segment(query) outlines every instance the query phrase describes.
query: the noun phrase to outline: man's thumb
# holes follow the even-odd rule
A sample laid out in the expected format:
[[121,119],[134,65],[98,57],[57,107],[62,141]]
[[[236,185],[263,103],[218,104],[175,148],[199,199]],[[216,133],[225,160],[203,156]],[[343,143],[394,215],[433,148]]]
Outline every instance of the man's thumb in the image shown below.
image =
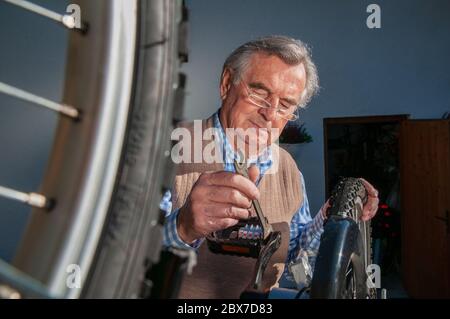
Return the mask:
[[248,174],[250,179],[253,183],[257,183],[256,182],[258,178],[260,173],[259,169],[256,165],[252,165],[248,170]]

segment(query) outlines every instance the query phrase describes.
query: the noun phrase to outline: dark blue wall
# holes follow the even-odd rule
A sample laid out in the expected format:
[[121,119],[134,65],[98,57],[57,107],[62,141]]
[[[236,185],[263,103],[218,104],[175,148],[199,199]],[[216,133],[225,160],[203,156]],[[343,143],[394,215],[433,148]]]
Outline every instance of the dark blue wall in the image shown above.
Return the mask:
[[[53,100],[61,101],[67,38],[67,31],[51,21],[0,1],[0,81],[13,85]],[[0,94],[0,184],[12,188],[27,191],[36,191],[39,187],[53,140],[53,136],[57,121],[57,115],[51,112],[26,102],[20,101]],[[0,257],[9,260],[12,256],[27,220],[30,210],[26,205],[0,198]],[[33,1],[58,12],[65,12],[68,1],[55,0],[49,1]]]
[[[188,2],[191,11],[191,23],[190,62],[185,68],[189,78],[186,118],[206,117],[219,106],[218,81],[224,59],[235,47],[255,37],[270,34],[282,34],[301,39],[312,47],[314,59],[318,67],[322,90],[301,115],[301,120],[306,122],[306,128],[313,137],[313,143],[290,148],[305,177],[313,215],[324,201],[323,117],[334,117],[397,114],[405,113],[411,114],[412,118],[439,118],[446,111],[450,111],[450,0],[398,0],[394,1],[328,0],[286,0],[282,1],[240,0],[217,1],[203,0],[192,0]],[[368,29],[366,25],[366,8],[372,2],[381,6],[381,29]]]

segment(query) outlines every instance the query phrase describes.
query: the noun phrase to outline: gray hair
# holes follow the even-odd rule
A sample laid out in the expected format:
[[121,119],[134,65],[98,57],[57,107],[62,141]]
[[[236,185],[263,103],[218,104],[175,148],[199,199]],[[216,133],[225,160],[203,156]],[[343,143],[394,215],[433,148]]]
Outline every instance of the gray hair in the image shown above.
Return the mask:
[[233,83],[237,84],[241,75],[246,69],[253,54],[259,52],[263,52],[269,55],[275,55],[287,64],[292,65],[297,65],[303,63],[306,73],[306,84],[305,89],[302,94],[301,100],[299,106],[303,108],[309,103],[312,98],[319,90],[319,81],[316,67],[311,58],[311,53],[309,48],[306,44],[299,40],[284,36],[266,36],[246,43],[237,48],[229,55],[224,64],[222,74],[227,69],[232,70]]

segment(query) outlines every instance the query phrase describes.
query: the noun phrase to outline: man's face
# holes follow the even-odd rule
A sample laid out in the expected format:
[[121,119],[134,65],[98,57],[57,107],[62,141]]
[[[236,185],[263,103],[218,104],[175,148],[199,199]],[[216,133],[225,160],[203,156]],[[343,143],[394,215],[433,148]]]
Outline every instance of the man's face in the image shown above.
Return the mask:
[[[262,53],[255,53],[251,58],[248,66],[241,76],[241,79],[238,84],[233,84],[232,74],[227,70],[225,71],[221,81],[220,90],[222,101],[222,105],[220,113],[220,119],[224,128],[240,128],[244,130],[252,128],[259,133],[255,134],[249,134],[245,139],[246,144],[256,142],[260,145],[266,145],[270,144],[276,140],[288,121],[282,118],[277,115],[275,108],[284,105],[297,105],[300,101],[301,96],[306,84],[306,73],[303,64],[293,66],[285,63],[275,55],[269,55]],[[257,106],[249,100],[247,86],[251,92],[264,97],[273,106],[270,108],[261,108]],[[272,134],[267,134],[266,131],[273,132]],[[248,130],[249,133],[254,130]]]

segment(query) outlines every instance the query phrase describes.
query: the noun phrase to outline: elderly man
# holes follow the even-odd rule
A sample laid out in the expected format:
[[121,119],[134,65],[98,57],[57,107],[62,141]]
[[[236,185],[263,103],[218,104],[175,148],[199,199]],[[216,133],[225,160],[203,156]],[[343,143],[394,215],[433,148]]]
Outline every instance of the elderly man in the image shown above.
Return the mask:
[[[250,217],[251,200],[259,199],[265,215],[271,224],[284,223],[289,226],[286,264],[295,259],[301,249],[311,255],[317,254],[328,205],[327,201],[313,219],[310,214],[304,179],[291,156],[274,143],[288,121],[297,120],[297,110],[304,107],[318,90],[318,80],[317,71],[307,48],[301,41],[281,36],[268,36],[246,43],[235,50],[224,63],[220,84],[221,107],[213,116],[203,122],[202,129],[214,128],[216,132],[215,139],[223,157],[223,163],[184,163],[178,165],[174,188],[165,195],[160,207],[167,212],[164,237],[164,245],[198,250],[198,264],[192,275],[188,275],[181,288],[181,297],[225,298],[238,296],[252,275],[252,264],[246,265],[251,258],[215,255],[201,244],[207,234],[230,227]],[[378,204],[377,192],[368,182],[364,181],[370,199],[365,206],[362,219],[367,220],[375,215]],[[240,150],[249,163],[249,179],[235,173],[233,162]],[[231,136],[227,133],[229,128],[256,129],[257,134]],[[249,145],[256,141],[267,145],[255,153]],[[276,151],[278,155],[275,171],[273,155]],[[282,266],[278,273],[286,272],[286,268]],[[192,131],[192,125],[186,124],[186,128]],[[238,148],[238,139],[243,146]]]

